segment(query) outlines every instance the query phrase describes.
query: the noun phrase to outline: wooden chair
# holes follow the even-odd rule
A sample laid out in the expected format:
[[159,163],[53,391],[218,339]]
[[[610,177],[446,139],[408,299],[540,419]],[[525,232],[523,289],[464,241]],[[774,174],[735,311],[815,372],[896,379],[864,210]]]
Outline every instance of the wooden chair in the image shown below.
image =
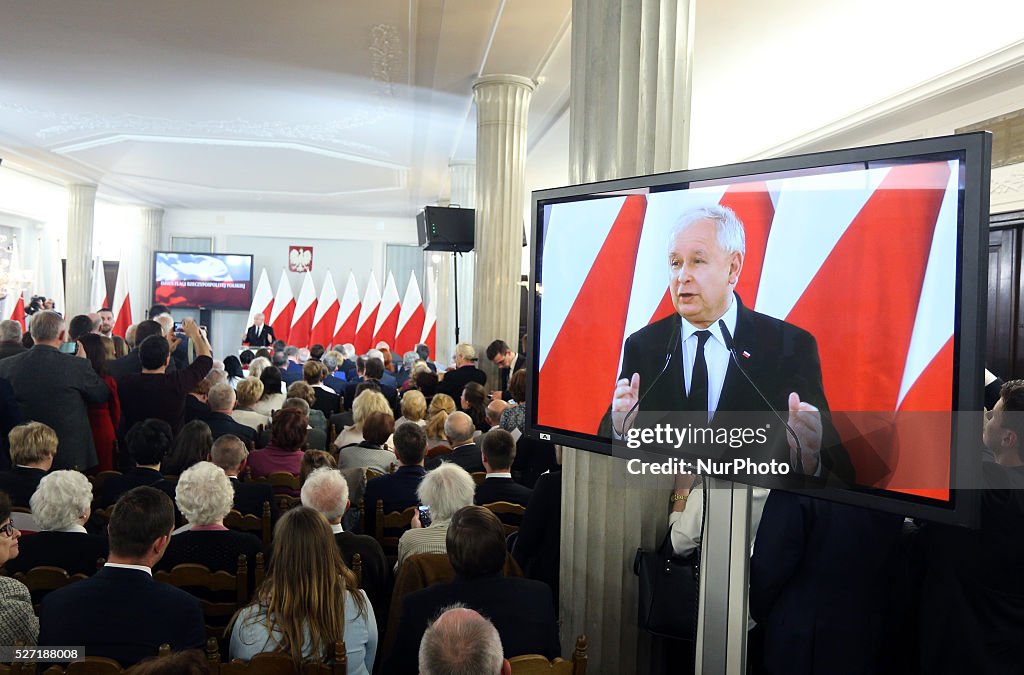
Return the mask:
[[365,470],[365,478],[367,482],[374,478],[380,477],[385,475],[384,473],[377,469],[368,466]]
[[93,488],[94,499],[100,495],[104,484],[109,478],[122,475],[122,473],[118,471],[104,471],[88,477],[89,480]]
[[[123,668],[120,663],[110,658],[95,656],[86,656],[83,660],[64,665],[51,665],[42,671],[42,675],[118,675],[129,671]],[[171,648],[169,644],[165,643],[159,646],[156,659],[167,658],[171,653]],[[33,667],[32,675],[35,673],[35,663]]]
[[[376,505],[375,528],[374,536],[381,545],[389,564],[393,565],[397,562],[398,552],[398,543],[402,533],[411,528],[411,522],[413,515],[417,510],[415,506],[411,506],[403,511],[384,514],[383,508],[383,500],[378,499]],[[400,530],[397,536],[393,534],[385,536],[385,531],[395,532],[393,531]]]
[[248,663],[237,659],[226,663],[222,662],[217,639],[210,637],[207,642],[206,653],[210,675],[280,675],[292,673],[303,675],[347,675],[347,655],[345,643],[340,640],[335,642],[333,664],[327,664],[316,662],[302,664],[301,669],[296,670],[290,657],[281,653],[268,652],[256,655]]
[[[189,563],[177,565],[170,571],[162,570],[154,572],[154,579],[159,582],[167,583],[191,593],[200,599],[208,636],[213,637],[221,636],[231,616],[248,601],[248,558],[244,555],[239,555],[236,575],[223,571],[211,572],[206,566]],[[214,600],[210,598],[220,598],[231,592],[235,593],[233,600]]]
[[471,475],[474,481],[475,485],[479,486],[483,483],[486,478],[486,472],[472,472]]
[[352,559],[352,566],[351,568],[356,577],[358,587],[362,589],[362,566],[363,568],[361,554],[357,553],[354,553]]
[[571,662],[558,657],[551,661],[540,655],[525,655],[509,658],[512,675],[586,675],[588,661],[587,652],[588,642],[585,635],[581,634],[577,639]]
[[327,447],[333,448],[335,441],[337,437],[337,429],[332,420],[329,425],[328,434],[328,438]]
[[299,476],[286,472],[273,472],[265,476],[255,479],[251,482],[262,483],[268,483],[272,486],[279,509],[281,513],[302,503],[298,495],[301,486]]
[[428,459],[449,454],[453,451],[450,445],[443,444],[439,444],[427,450],[425,458]]
[[482,505],[500,518],[502,522],[505,532],[506,537],[514,533],[517,533],[523,517],[526,511],[525,507],[519,504],[503,501],[495,502]]
[[[15,579],[23,583],[30,592],[37,615],[43,598],[51,591],[56,590],[74,582],[88,578],[87,574],[81,573],[70,575],[64,568],[53,566],[38,566],[30,569],[26,572],[19,572],[14,575]],[[97,569],[101,568],[106,561],[102,558],[97,560]]]
[[252,514],[241,514],[237,509],[232,509],[224,519],[223,524],[230,529],[254,533],[259,535],[264,546],[268,546],[271,542],[272,533],[271,526],[271,506],[269,501],[263,501],[262,516],[258,517]]

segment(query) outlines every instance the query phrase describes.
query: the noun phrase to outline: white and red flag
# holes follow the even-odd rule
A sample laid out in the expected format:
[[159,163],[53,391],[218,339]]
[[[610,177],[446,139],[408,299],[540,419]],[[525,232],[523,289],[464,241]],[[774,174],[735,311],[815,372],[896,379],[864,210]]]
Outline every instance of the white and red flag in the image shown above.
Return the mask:
[[287,270],[282,268],[281,274],[270,317],[266,320],[272,329],[277,340],[282,340],[290,344],[290,331],[296,304],[287,275]]
[[425,319],[425,311],[414,271],[410,278],[401,306],[401,310],[398,318],[397,331],[393,347],[395,355],[399,357],[403,354],[414,349],[422,336]]
[[307,272],[303,276],[303,280],[297,300],[290,331],[289,340],[290,344],[300,347],[309,347],[310,335],[317,304],[317,298],[311,274]]
[[313,318],[313,323],[309,340],[310,344],[319,344],[327,348],[332,344],[339,308],[339,302],[331,273],[328,269],[325,275]]
[[356,326],[355,347],[358,354],[364,354],[374,346],[373,338],[376,326],[376,321],[381,301],[381,294],[374,274],[372,270],[361,304]]

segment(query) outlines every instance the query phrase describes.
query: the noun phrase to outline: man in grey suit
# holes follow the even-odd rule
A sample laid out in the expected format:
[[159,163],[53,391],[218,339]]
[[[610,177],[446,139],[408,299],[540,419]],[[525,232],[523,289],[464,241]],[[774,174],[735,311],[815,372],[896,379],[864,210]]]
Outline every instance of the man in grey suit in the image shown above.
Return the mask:
[[52,311],[35,313],[31,326],[31,334],[35,343],[30,351],[0,360],[0,377],[9,380],[14,390],[17,401],[26,419],[42,422],[54,429],[59,439],[58,450],[52,469],[88,469],[98,464],[87,412],[88,404],[105,402],[110,394],[107,386],[92,368],[81,345],[77,345],[77,356],[60,352],[59,348],[66,339],[66,325],[60,314]]

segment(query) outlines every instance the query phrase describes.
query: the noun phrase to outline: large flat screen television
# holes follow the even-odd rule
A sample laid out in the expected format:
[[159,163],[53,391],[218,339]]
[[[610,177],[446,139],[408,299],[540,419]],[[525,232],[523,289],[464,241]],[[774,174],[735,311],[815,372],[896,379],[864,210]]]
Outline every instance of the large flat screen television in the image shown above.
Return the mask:
[[243,254],[173,252],[157,251],[154,255],[154,303],[166,305],[170,307],[239,310],[249,310],[251,302],[253,289],[253,255]]
[[533,193],[532,290],[529,309],[528,436],[626,459],[623,479],[692,467],[745,483],[812,491],[821,497],[944,522],[969,524],[974,516],[971,491],[980,475],[990,135],[978,133],[828,152],[544,190]]

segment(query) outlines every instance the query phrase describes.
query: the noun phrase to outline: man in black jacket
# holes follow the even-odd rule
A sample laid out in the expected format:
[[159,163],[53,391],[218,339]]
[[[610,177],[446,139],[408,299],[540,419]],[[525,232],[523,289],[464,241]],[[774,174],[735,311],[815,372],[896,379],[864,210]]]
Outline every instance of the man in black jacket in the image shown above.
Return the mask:
[[243,515],[250,514],[262,518],[264,502],[270,504],[272,522],[276,522],[279,509],[273,494],[273,487],[266,483],[242,482],[238,477],[243,469],[248,452],[242,440],[231,434],[226,434],[215,440],[210,453],[210,461],[222,469],[230,480],[235,494],[233,507]]
[[[525,508],[529,502],[532,490],[515,482],[512,477],[511,468],[516,452],[516,442],[510,433],[500,428],[493,428],[481,437],[482,459],[486,472],[485,480],[476,488],[474,502],[481,506],[501,501],[518,504]],[[515,522],[505,521],[509,524],[518,525],[519,518],[515,518]]]

